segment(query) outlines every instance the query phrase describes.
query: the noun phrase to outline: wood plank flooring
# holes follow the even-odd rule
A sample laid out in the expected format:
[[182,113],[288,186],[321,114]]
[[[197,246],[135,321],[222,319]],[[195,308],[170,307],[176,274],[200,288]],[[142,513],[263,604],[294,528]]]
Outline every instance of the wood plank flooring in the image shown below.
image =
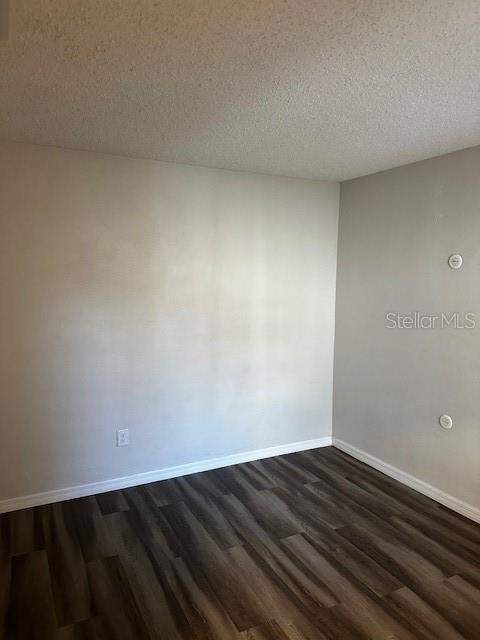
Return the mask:
[[244,464],[125,490],[0,515],[0,618],[3,638],[10,640],[304,640],[480,640],[480,527],[331,447]]

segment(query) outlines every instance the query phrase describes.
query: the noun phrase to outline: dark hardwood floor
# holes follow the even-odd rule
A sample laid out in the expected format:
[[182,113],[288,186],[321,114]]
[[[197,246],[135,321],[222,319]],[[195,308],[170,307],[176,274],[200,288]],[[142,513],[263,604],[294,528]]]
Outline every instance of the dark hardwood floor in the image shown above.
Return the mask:
[[4,623],[3,637],[8,639],[109,640],[248,640],[383,640],[406,639],[443,640],[480,639],[480,527],[331,447],[236,466],[124,490],[11,513],[0,516],[0,616]]

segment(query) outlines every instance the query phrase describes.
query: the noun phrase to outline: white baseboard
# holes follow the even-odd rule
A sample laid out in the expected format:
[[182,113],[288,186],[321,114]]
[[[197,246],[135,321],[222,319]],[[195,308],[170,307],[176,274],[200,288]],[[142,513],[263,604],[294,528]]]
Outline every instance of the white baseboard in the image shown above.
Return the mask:
[[337,438],[333,438],[333,446],[359,460],[430,498],[464,516],[480,524],[480,509],[461,500],[456,498],[409,474],[342,440]]
[[285,454],[332,445],[332,436],[319,438],[260,449],[181,465],[107,480],[13,498],[0,500],[0,513],[12,511],[107,492],[190,474]]

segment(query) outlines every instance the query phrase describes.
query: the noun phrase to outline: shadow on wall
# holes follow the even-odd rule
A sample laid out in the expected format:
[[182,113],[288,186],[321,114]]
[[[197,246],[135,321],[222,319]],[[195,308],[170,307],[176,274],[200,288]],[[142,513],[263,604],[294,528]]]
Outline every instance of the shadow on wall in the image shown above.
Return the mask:
[[[2,424],[10,425],[1,455],[1,498],[116,477],[330,434],[337,186],[237,174],[21,145],[6,145],[0,156],[3,201],[0,234],[3,295],[0,320],[2,343],[0,406]],[[130,428],[130,447],[115,448],[115,429]]]

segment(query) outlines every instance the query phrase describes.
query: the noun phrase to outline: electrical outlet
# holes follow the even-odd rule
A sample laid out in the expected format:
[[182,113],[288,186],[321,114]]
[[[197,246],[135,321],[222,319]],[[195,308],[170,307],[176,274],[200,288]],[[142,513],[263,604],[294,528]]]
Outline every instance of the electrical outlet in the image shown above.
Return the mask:
[[117,447],[129,446],[129,430],[125,428],[126,429],[117,429]]

